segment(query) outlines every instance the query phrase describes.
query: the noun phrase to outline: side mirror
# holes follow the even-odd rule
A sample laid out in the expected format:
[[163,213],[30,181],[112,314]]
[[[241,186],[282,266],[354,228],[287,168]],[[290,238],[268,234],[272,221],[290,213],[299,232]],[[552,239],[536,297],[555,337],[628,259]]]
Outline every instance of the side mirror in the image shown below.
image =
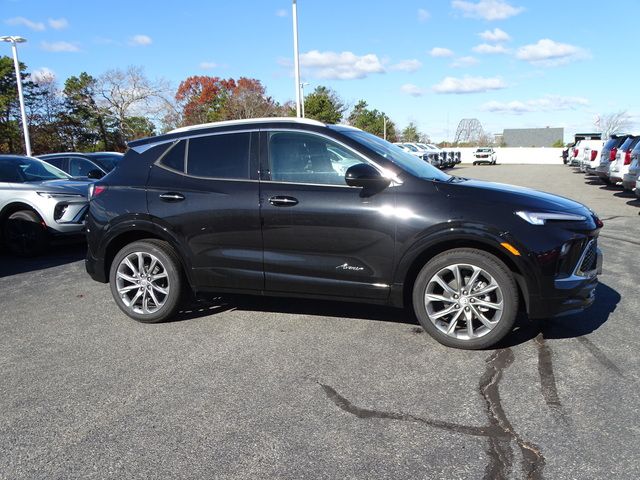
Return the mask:
[[87,174],[87,178],[92,179],[99,179],[103,177],[104,175],[105,174],[101,171],[97,169],[92,169],[94,170],[90,170]]
[[368,164],[362,163],[351,166],[348,168],[345,174],[345,183],[350,186],[360,187],[367,190],[374,190],[379,191],[389,186],[391,180],[383,176],[375,168]]

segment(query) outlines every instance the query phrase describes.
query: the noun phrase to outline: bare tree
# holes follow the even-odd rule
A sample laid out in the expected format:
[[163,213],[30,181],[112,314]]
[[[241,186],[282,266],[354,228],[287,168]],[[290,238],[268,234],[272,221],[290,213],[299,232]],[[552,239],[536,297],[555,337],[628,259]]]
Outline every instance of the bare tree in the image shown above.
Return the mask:
[[626,132],[630,130],[631,126],[631,118],[626,110],[616,112],[602,115],[603,116],[598,115],[594,123],[595,127],[601,131],[604,139],[609,138],[610,135]]
[[130,139],[127,118],[132,117],[144,117],[150,119],[153,123],[159,122],[166,113],[167,105],[170,104],[171,90],[167,82],[163,80],[149,80],[141,67],[131,66],[124,70],[117,69],[107,71],[97,79],[97,90],[100,106],[105,108],[109,113],[109,119],[114,125],[120,146],[124,146],[125,142]]

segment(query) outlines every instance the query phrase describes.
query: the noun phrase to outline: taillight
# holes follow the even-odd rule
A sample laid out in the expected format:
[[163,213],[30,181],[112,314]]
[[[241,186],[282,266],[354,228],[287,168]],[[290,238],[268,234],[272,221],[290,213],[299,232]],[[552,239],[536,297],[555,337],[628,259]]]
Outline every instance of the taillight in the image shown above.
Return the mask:
[[624,163],[624,165],[630,165],[631,161],[631,150],[627,150],[625,154]]
[[613,161],[616,159],[617,149],[618,148],[612,148],[609,155],[609,161]]
[[578,149],[576,148],[574,149],[573,150],[573,157],[577,157],[578,155]]
[[590,159],[591,161],[595,161],[597,157],[598,151],[596,150],[591,150],[591,154]]
[[89,200],[90,200],[98,196],[108,189],[105,185],[101,185],[91,184],[89,187]]

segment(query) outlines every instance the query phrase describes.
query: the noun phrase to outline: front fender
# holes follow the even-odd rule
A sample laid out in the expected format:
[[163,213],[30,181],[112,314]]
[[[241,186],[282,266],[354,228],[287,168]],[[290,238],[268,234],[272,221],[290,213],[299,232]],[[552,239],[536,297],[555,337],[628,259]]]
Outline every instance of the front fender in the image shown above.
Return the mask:
[[[424,231],[405,242],[407,246],[398,253],[399,262],[394,273],[394,285],[403,285],[409,273],[417,266],[416,262],[420,261],[424,263],[434,256],[446,250],[465,247],[483,249],[495,254],[504,261],[511,264],[515,267],[517,279],[526,296],[538,293],[540,289],[534,262],[529,251],[508,233],[482,224],[462,224],[454,222],[449,222]],[[521,255],[515,255],[502,246],[502,242],[507,242],[518,250]]]

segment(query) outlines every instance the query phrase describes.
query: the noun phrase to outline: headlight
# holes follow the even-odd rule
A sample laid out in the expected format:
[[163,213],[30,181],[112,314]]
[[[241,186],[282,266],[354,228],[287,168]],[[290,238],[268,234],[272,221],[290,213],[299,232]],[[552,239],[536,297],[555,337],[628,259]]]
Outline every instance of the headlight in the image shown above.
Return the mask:
[[36,193],[42,197],[49,198],[82,198],[83,196],[84,195],[72,193],[56,192],[46,192],[40,191]]
[[586,217],[582,215],[554,212],[536,212],[518,211],[514,213],[532,225],[545,225],[546,221],[550,220],[557,221],[585,221]]

